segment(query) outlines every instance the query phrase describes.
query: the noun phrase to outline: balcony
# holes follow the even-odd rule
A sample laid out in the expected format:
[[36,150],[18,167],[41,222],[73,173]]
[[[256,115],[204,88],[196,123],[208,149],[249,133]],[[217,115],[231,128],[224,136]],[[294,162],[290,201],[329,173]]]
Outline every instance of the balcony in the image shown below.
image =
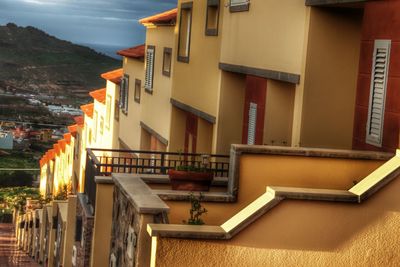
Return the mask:
[[[214,179],[216,182],[221,181],[224,185],[222,177],[228,177],[229,165],[229,155],[208,155],[192,153],[180,153],[152,151],[130,150],[100,149],[88,148],[87,151],[85,177],[84,191],[88,198],[88,202],[92,207],[94,212],[96,196],[96,187],[95,176],[109,176],[114,173],[149,174],[159,177],[165,178],[169,169],[174,169],[179,166],[188,166],[199,167],[206,166],[207,170],[214,173]],[[159,179],[158,181],[164,180],[164,184],[166,179]]]

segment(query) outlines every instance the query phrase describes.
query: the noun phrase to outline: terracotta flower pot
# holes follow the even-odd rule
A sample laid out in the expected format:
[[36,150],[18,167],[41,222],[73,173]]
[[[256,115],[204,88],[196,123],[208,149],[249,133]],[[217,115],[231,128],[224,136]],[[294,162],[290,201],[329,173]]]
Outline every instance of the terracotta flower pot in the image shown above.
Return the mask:
[[168,172],[171,183],[172,189],[174,190],[197,191],[209,191],[210,186],[213,179],[213,173],[209,172],[201,172],[185,171],[181,171],[170,169]]

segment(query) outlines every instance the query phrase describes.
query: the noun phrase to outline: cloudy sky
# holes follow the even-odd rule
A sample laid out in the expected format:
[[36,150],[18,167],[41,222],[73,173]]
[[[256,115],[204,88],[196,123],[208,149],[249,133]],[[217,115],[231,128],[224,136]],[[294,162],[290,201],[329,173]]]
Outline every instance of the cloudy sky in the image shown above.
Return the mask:
[[177,0],[0,0],[0,26],[9,22],[13,22],[20,26],[26,26],[30,25],[39,28],[56,37],[76,43],[112,45],[123,47],[127,47],[142,43],[144,42],[144,27],[137,22],[138,19],[176,7]]

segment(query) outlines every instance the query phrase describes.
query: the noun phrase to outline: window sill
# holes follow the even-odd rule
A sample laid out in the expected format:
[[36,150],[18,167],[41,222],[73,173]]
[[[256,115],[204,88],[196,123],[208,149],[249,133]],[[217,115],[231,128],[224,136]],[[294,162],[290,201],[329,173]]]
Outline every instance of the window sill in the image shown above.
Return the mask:
[[152,95],[153,94],[153,90],[148,88],[145,88],[145,92]]
[[205,34],[207,36],[218,36],[218,29],[206,29]]
[[177,61],[185,63],[189,63],[189,56],[185,57],[186,56],[178,56]]
[[128,112],[123,110],[121,111],[123,115],[124,114],[126,116],[128,116]]
[[171,76],[171,72],[169,71],[167,71],[163,70],[162,72],[163,76],[170,77]]
[[140,98],[135,98],[134,101],[139,104],[140,104]]
[[249,9],[250,3],[246,3],[244,4],[243,4],[232,6],[229,7],[229,11],[232,13],[236,12],[240,12],[249,11]]

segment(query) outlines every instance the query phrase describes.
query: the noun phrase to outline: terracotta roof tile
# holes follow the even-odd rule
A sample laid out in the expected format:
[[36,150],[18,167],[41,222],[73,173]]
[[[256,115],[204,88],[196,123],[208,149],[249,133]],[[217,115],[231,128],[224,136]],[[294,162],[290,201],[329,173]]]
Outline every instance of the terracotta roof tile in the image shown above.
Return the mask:
[[143,44],[137,46],[121,50],[117,51],[117,54],[122,56],[139,59],[143,60],[144,59],[145,51],[145,45]]
[[48,158],[49,160],[53,160],[55,156],[55,149],[51,149],[49,150],[48,151]]
[[60,145],[58,144],[53,144],[53,148],[55,153],[55,157],[57,155],[60,155],[61,151]]
[[101,74],[101,77],[114,83],[119,84],[123,75],[123,69],[121,68],[119,69],[118,69]]
[[64,139],[60,139],[62,140],[58,140],[58,143],[60,147],[61,151],[61,152],[65,152],[66,146],[66,140]]
[[76,116],[78,117],[74,117],[74,120],[78,126],[83,125],[84,123],[84,116]]
[[106,88],[101,88],[103,89],[100,89],[89,92],[89,95],[99,102],[103,104],[105,104],[106,96]]
[[81,109],[85,114],[87,116],[91,118],[93,118],[93,115],[94,103],[90,103],[90,104],[83,105],[80,107]]
[[76,124],[68,126],[68,131],[72,134],[76,133],[77,131],[78,124]]
[[167,23],[173,25],[175,24],[177,15],[177,8],[174,8],[174,9],[163,12],[155,15],[140,19],[139,22],[143,24],[143,25],[150,24],[165,24]]
[[64,139],[66,143],[66,144],[70,144],[71,142],[71,133],[67,133],[63,135]]

